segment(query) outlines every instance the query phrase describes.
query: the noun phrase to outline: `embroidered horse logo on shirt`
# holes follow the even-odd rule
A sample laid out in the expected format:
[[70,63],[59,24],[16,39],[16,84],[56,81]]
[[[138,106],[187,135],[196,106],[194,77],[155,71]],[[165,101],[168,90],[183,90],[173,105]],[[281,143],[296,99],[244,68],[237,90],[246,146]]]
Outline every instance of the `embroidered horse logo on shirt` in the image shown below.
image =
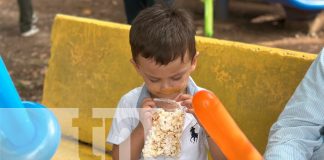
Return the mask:
[[190,130],[191,134],[190,142],[193,142],[191,143],[197,142],[198,137],[198,133],[195,132],[195,129],[193,125]]

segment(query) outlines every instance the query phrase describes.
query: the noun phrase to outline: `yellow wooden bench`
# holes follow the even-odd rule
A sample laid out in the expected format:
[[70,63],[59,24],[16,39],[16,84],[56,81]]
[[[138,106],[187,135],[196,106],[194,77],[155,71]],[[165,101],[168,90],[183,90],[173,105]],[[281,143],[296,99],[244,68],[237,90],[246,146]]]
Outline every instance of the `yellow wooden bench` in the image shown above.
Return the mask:
[[[104,144],[112,119],[107,117],[113,115],[113,111],[121,96],[133,88],[140,85],[142,81],[129,62],[131,56],[130,47],[128,42],[129,26],[121,24],[63,15],[57,15],[54,22],[51,40],[52,44],[48,70],[46,74],[43,96],[43,104],[51,108],[59,119],[64,137],[53,159],[63,159],[59,157],[78,157],[82,159],[100,159],[104,156],[93,151],[92,147],[109,153],[110,147]],[[315,59],[316,55],[286,50],[201,37],[196,37],[197,49],[200,53],[197,69],[192,75],[198,85],[211,90],[217,95],[246,135],[262,154],[265,149],[269,128],[276,119],[313,60]],[[98,113],[105,114],[97,116]],[[105,157],[109,159],[108,153]],[[95,136],[92,134],[96,131]]]

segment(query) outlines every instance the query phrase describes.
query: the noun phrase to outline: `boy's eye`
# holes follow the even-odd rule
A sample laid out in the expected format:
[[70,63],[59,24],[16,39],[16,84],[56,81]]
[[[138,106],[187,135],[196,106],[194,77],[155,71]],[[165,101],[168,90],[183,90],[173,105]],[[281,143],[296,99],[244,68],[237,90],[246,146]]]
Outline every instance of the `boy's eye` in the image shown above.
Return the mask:
[[176,76],[178,77],[173,77],[170,79],[175,80],[179,80],[183,77],[181,76]]
[[159,79],[148,79],[153,83],[159,82]]

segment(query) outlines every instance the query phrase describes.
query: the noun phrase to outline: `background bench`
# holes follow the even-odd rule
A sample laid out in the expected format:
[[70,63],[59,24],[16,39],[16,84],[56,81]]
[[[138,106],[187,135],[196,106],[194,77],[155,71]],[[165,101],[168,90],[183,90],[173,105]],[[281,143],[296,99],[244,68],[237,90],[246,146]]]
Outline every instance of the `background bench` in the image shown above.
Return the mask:
[[[52,29],[51,48],[51,56],[45,80],[43,96],[43,104],[51,108],[59,119],[64,136],[58,151],[53,159],[67,156],[72,157],[71,152],[79,152],[82,159],[90,159],[101,158],[92,154],[91,144],[95,144],[96,148],[106,149],[109,153],[110,146],[104,144],[112,119],[92,118],[95,110],[102,109],[103,114],[113,114],[113,109],[117,104],[121,96],[133,88],[140,85],[142,81],[129,61],[131,57],[130,47],[128,42],[129,26],[127,25],[62,15],[57,15]],[[263,153],[266,145],[269,129],[281,111],[316,56],[311,54],[247,44],[200,37],[196,37],[197,49],[200,53],[196,70],[192,75],[198,85],[214,92],[220,99],[243,131],[260,152]],[[100,135],[93,136],[93,127],[102,128],[104,133]],[[82,149],[78,151],[78,141],[82,142]]]

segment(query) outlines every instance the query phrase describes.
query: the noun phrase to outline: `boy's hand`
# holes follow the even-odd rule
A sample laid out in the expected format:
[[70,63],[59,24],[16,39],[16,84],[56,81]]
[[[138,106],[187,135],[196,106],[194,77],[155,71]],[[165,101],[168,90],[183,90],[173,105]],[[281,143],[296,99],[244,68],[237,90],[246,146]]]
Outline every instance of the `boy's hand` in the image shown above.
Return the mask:
[[175,100],[178,102],[182,102],[180,104],[181,106],[185,106],[187,108],[187,112],[193,114],[194,116],[194,111],[192,105],[192,97],[194,96],[187,94],[183,94],[179,95]]
[[[192,104],[192,100],[193,96],[186,94],[183,94],[179,95],[176,99],[177,102],[181,102],[182,107],[183,106],[186,106],[187,108],[187,112],[192,114],[197,120],[197,121],[201,127],[205,130],[199,121],[194,112],[194,110]],[[206,131],[207,137],[209,137],[209,135],[207,133]]]
[[153,108],[155,108],[155,103],[152,98],[144,98],[142,102],[142,103],[139,114],[140,121],[141,123],[139,125],[141,124],[144,130],[145,135],[147,135],[148,132],[152,126],[152,120]]

